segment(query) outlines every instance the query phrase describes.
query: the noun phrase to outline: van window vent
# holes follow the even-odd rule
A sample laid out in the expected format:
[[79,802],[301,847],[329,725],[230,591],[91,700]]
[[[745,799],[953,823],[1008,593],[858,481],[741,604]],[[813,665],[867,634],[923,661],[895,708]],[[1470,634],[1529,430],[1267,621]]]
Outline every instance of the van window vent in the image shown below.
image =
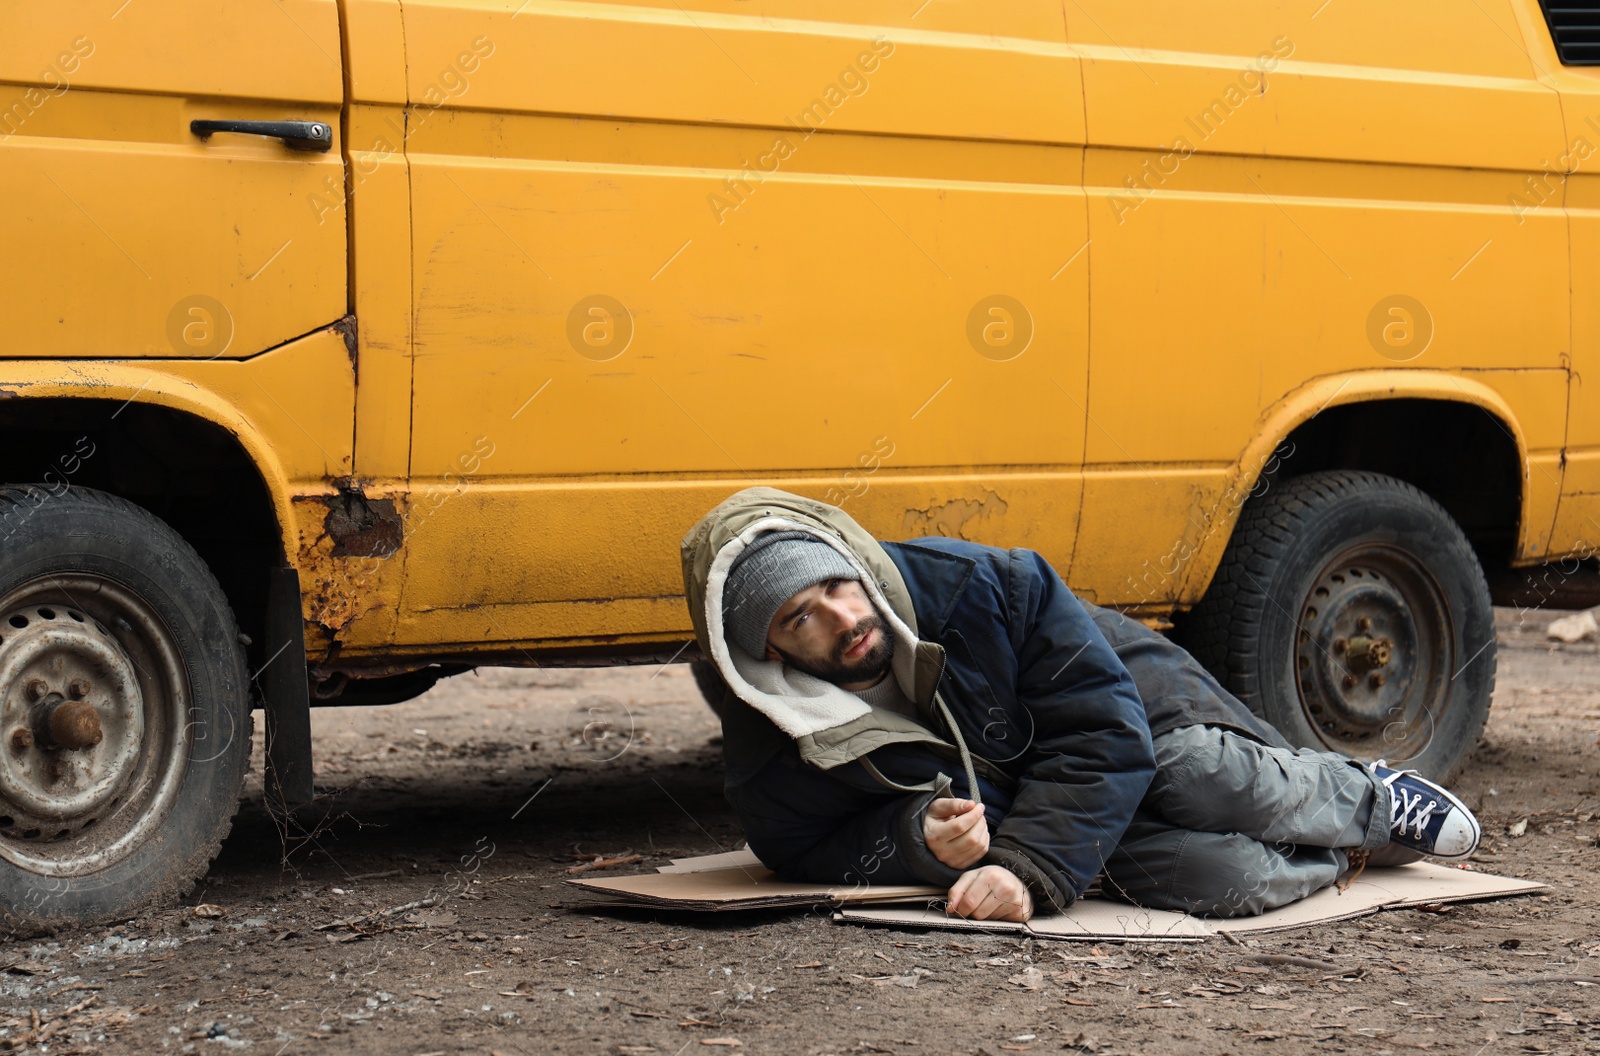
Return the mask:
[[1565,65],[1600,65],[1600,0],[1540,0],[1561,61]]

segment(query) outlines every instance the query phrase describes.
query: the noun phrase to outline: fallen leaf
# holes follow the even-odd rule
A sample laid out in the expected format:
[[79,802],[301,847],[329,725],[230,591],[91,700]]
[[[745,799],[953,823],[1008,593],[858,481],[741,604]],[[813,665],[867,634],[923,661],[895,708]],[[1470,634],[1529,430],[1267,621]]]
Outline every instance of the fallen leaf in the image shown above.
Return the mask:
[[700,1044],[710,1046],[738,1047],[742,1047],[742,1042],[734,1038],[706,1038],[700,1040]]
[[458,915],[452,911],[440,909],[421,909],[407,914],[404,919],[408,922],[425,928],[449,926],[458,923],[459,919]]
[[804,964],[794,965],[793,969],[813,969],[822,967],[822,962],[812,962]]
[[908,988],[915,988],[923,977],[932,975],[931,970],[915,966],[909,974],[875,977],[870,980],[876,985],[895,985]]
[[191,911],[193,916],[200,918],[215,919],[224,917],[227,913],[225,908],[217,904],[203,903],[195,906]]
[[1525,818],[1507,827],[1507,835],[1511,837],[1521,837],[1526,833],[1528,826],[1528,819]]
[[26,961],[18,961],[7,965],[3,968],[4,972],[15,974],[38,975],[48,974],[54,970],[52,966],[40,962]]
[[1039,989],[1044,983],[1044,973],[1036,967],[1030,966],[1021,973],[1008,978],[1008,983],[1030,990]]
[[1284,1002],[1264,1002],[1262,1003],[1252,1004],[1248,1007],[1253,1010],[1268,1010],[1293,1011],[1297,1009],[1297,1006]]
[[612,857],[597,857],[580,865],[570,867],[565,871],[569,874],[576,874],[594,870],[605,869],[623,865],[637,863],[643,861],[643,856],[639,854],[631,854]]
[[409,993],[414,996],[434,1001],[442,1000],[442,995],[438,992],[426,990],[414,990]]
[[1064,1002],[1071,1005],[1087,1007],[1094,1007],[1096,1002],[1076,998],[1071,996],[1067,996],[1063,998]]

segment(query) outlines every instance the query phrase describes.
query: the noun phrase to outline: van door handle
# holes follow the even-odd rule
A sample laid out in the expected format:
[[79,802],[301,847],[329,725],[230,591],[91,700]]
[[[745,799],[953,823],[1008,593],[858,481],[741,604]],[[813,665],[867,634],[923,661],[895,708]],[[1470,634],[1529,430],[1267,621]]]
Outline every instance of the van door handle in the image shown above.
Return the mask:
[[278,138],[293,150],[326,151],[332,146],[332,134],[330,125],[319,122],[289,121],[212,120],[192,120],[190,126],[191,132],[204,140],[216,131]]

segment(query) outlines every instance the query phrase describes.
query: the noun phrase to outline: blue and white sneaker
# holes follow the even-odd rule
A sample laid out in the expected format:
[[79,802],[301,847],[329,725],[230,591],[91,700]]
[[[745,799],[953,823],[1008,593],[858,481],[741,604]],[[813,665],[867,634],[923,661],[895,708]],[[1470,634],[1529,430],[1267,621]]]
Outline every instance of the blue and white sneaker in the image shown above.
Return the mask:
[[1372,765],[1372,772],[1391,793],[1391,846],[1397,844],[1425,855],[1447,859],[1464,859],[1476,852],[1481,836],[1481,827],[1472,812],[1459,799],[1439,785],[1422,777],[1415,771],[1390,769],[1383,759]]

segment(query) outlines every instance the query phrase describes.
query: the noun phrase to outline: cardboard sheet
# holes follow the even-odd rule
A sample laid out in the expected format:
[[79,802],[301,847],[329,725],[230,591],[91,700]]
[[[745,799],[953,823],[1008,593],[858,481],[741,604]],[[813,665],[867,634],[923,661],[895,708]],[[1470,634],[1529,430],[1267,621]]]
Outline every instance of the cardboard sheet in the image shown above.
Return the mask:
[[976,921],[947,916],[941,909],[915,906],[846,907],[835,912],[834,920],[844,923],[868,923],[904,927],[1011,933],[1054,939],[1143,942],[1199,942],[1216,935],[1201,918],[1157,910],[1148,910],[1102,899],[1083,899],[1066,913],[1037,916],[1027,923]]
[[1498,898],[1543,889],[1547,885],[1428,863],[1419,863],[1397,868],[1368,870],[1347,889],[1326,888],[1301,901],[1255,917],[1224,919],[1209,919],[1158,910],[1145,910],[1102,899],[1081,900],[1063,914],[1037,916],[1025,925],[960,920],[928,907],[846,907],[835,913],[835,920],[853,923],[871,923],[905,927],[1016,932],[1043,938],[1086,939],[1114,941],[1195,941],[1220,934],[1255,935],[1310,927],[1394,909],[1453,902]]
[[966,920],[947,916],[942,910],[943,889],[935,887],[789,884],[779,880],[746,849],[696,858],[674,860],[651,875],[574,879],[567,882],[597,896],[595,904],[714,912],[819,905],[839,905],[835,921],[904,927],[1020,933],[1042,938],[1146,942],[1196,942],[1227,932],[1234,935],[1262,934],[1314,926],[1361,916],[1387,909],[1504,897],[1545,888],[1543,884],[1422,862],[1394,869],[1370,869],[1345,891],[1329,888],[1299,902],[1253,918],[1207,919],[1174,912],[1148,910],[1096,897],[1078,901],[1067,913],[1038,916],[1026,924]]
[[1329,887],[1298,902],[1256,917],[1210,921],[1213,931],[1240,935],[1276,932],[1352,918],[1383,909],[1397,909],[1442,903],[1493,899],[1545,889],[1547,885],[1533,881],[1508,878],[1431,863],[1421,862],[1397,868],[1367,870],[1345,893]]
[[621,877],[568,880],[569,884],[602,896],[596,904],[636,906],[704,911],[723,911],[826,904],[839,905],[928,900],[944,894],[941,888],[919,885],[823,885],[786,883],[780,880],[746,849],[698,858],[674,860],[655,874]]

